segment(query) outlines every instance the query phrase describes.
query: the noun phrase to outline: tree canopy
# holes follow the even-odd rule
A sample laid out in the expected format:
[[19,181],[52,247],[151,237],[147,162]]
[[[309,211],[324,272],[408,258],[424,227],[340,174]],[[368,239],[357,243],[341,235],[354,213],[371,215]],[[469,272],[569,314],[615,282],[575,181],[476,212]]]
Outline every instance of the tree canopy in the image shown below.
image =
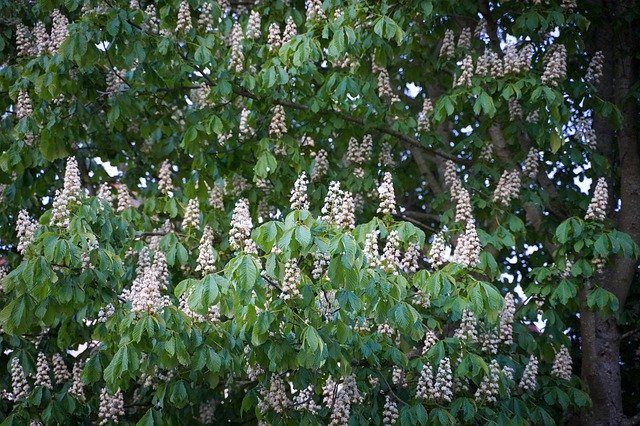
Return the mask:
[[608,79],[609,51],[592,49],[590,34],[595,5],[568,0],[351,2],[338,0],[214,1],[37,1],[0,2],[0,174],[1,334],[0,416],[4,424],[111,423],[136,424],[492,424],[561,424],[593,409],[595,382],[575,371],[587,350],[584,323],[590,316],[624,326],[638,317],[622,311],[629,293],[608,285],[606,275],[621,262],[637,266],[636,236],[615,220],[624,196],[623,167],[603,148],[600,123],[618,133],[628,118],[615,99],[598,95],[599,81]]

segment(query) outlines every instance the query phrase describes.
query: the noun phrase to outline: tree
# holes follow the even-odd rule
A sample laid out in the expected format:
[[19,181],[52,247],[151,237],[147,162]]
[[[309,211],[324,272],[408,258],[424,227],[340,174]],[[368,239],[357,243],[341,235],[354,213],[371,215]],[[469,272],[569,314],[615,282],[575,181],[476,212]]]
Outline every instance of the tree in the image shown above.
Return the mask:
[[[303,2],[92,2],[19,2],[3,7],[0,78],[0,179],[3,183],[0,229],[3,273],[0,307],[2,376],[0,410],[5,424],[79,422],[159,424],[205,423],[348,424],[564,423],[581,416],[585,424],[635,422],[633,400],[623,407],[620,359],[620,326],[633,337],[637,295],[628,296],[636,275],[639,232],[636,109],[633,2],[532,2],[441,1],[368,3],[311,0]],[[606,19],[604,11],[628,20],[612,28],[591,30]]]

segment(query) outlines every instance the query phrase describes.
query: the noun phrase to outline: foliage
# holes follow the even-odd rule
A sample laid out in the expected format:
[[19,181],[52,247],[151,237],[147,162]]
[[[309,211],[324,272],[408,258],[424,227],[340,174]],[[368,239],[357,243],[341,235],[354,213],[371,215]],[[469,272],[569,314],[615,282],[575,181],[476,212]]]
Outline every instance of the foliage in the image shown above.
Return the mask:
[[[1,10],[8,24],[0,34],[4,64],[0,68],[0,181],[4,183],[0,235],[7,271],[0,300],[3,399],[0,404],[4,424],[80,422],[103,419],[101,390],[124,393],[125,408],[120,422],[146,424],[210,423],[214,422],[293,424],[328,424],[346,404],[350,424],[389,423],[387,399],[397,404],[400,424],[557,423],[591,404],[577,377],[564,380],[551,373],[559,350],[572,344],[565,330],[573,324],[581,297],[604,315],[617,315],[616,296],[592,283],[598,266],[615,256],[636,257],[636,245],[607,221],[583,220],[590,198],[577,183],[609,175],[607,161],[589,148],[588,120],[594,112],[618,121],[616,108],[599,98],[587,74],[590,60],[583,51],[582,37],[590,22],[568,2],[507,2],[495,4],[468,1],[363,3],[334,1],[314,2],[264,1],[251,7],[190,1],[191,29],[175,31],[180,2],[156,2],[157,28],[146,3],[64,1],[23,2]],[[469,84],[459,84],[467,54],[477,65],[487,48],[503,55],[501,41],[532,49],[528,64],[512,72],[473,72]],[[51,33],[57,8],[69,21],[63,43],[40,54],[20,54],[16,23],[34,29],[40,20]],[[440,232],[447,246],[459,246],[472,222],[482,249],[476,262],[449,256],[443,266],[433,261],[434,236]],[[75,364],[82,375],[47,386],[33,385],[38,353],[62,355],[69,371]],[[420,398],[415,392],[425,365],[436,376],[444,359],[450,360],[453,398]],[[332,181],[351,194],[357,225],[352,229],[332,219],[322,207]],[[68,206],[69,226],[55,226],[53,203],[68,185],[69,156],[78,160],[83,192]],[[251,239],[258,249],[229,240],[239,225],[238,200],[247,199],[253,224]],[[37,230],[24,253],[19,253],[15,225],[21,208],[37,218]],[[384,172],[392,173],[396,213],[378,214]],[[31,387],[26,398],[16,398],[10,364],[17,357]],[[458,40],[451,57],[440,54],[446,30],[471,33],[468,46]],[[524,390],[519,383],[532,354],[540,361],[536,389]],[[267,40],[273,22],[283,31],[290,16],[298,32],[279,46]],[[557,65],[550,58],[561,43],[567,48],[566,69],[552,81],[541,78]],[[518,184],[506,192],[497,188],[504,171],[517,170]],[[470,219],[456,217],[462,202],[456,184],[470,193]],[[373,234],[398,254],[372,252],[366,242]],[[199,255],[210,249],[216,272],[203,274]],[[250,12],[260,15],[260,37],[250,37]],[[361,398],[340,399],[353,377]],[[308,400],[294,399],[310,386],[318,410],[308,409]],[[27,92],[33,111],[19,114],[18,97]],[[279,106],[283,106],[285,131],[273,131]],[[504,296],[520,292],[512,319]],[[277,380],[284,381],[285,404],[275,404]],[[307,188],[291,192],[303,172],[312,179]],[[168,161],[169,189],[160,184],[162,163]],[[471,313],[474,338],[466,335],[463,318]],[[409,267],[412,247],[419,247],[418,268]],[[497,387],[492,395],[478,391],[487,380]],[[202,244],[206,226],[213,230],[213,244]],[[289,208],[307,196],[309,209]],[[533,161],[540,172],[528,175],[528,161]],[[481,14],[485,18],[478,35],[472,35]],[[126,188],[134,194],[130,206],[122,195]],[[323,169],[321,149],[329,156],[326,173]],[[232,36],[237,21],[245,36]],[[432,100],[432,110],[422,108],[426,96]],[[84,400],[72,386],[83,386]],[[438,338],[427,345],[428,331]],[[317,274],[319,257],[327,262]]]

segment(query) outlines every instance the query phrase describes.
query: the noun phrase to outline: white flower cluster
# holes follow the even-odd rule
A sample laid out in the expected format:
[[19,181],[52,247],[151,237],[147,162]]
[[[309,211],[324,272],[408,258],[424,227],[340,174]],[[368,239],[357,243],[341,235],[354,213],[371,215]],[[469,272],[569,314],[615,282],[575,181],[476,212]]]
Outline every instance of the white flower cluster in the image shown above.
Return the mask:
[[316,153],[311,153],[315,158],[313,168],[311,172],[311,181],[317,181],[327,174],[329,166],[328,155],[326,150],[321,149]]
[[105,182],[100,185],[100,186],[96,195],[96,197],[105,203],[111,206],[114,200],[114,196],[112,193],[111,188],[111,184]]
[[457,46],[458,49],[470,49],[471,47],[471,30],[469,27],[465,27],[461,32],[458,39]]
[[433,346],[437,344],[438,340],[438,338],[435,332],[431,330],[427,330],[425,334],[425,337],[422,352],[423,355],[427,353]]
[[61,384],[71,379],[71,374],[68,369],[61,354],[55,353],[52,358],[54,379],[57,384]]
[[433,374],[431,366],[429,363],[423,365],[416,387],[416,397],[420,399],[426,400],[430,400],[432,398],[434,382],[433,384]]
[[257,253],[257,248],[251,237],[251,231],[253,227],[251,216],[250,218],[248,199],[242,198],[236,202],[231,221],[231,229],[229,233],[229,243],[233,251],[234,250],[243,250],[247,253]]
[[524,115],[523,109],[518,101],[515,97],[511,97],[508,102],[508,106],[509,116],[510,121],[518,121],[523,119]]
[[324,274],[329,263],[331,258],[329,254],[324,252],[317,251],[313,253],[314,263],[312,274],[313,279],[317,279],[321,278]]
[[298,30],[294,20],[292,16],[288,16],[286,22],[285,28],[282,37],[282,45],[289,43],[298,34]]
[[517,168],[512,170],[505,170],[501,176],[495,189],[493,195],[493,201],[504,206],[508,206],[513,199],[517,199],[519,196],[521,184],[521,176]]
[[418,270],[419,266],[420,250],[420,245],[417,243],[410,243],[406,252],[401,262],[401,267],[405,273],[414,273]]
[[522,174],[530,178],[534,178],[537,176],[539,167],[539,160],[540,152],[535,148],[531,148],[528,153],[525,159],[523,167]]
[[489,142],[482,146],[481,151],[479,155],[479,159],[488,163],[492,162],[493,158],[494,147],[493,143]]
[[566,77],[567,65],[567,52],[564,45],[553,45],[552,48],[545,57],[545,67],[541,79],[542,83],[548,85],[555,87],[561,81]]
[[146,30],[148,32],[152,34],[158,34],[160,29],[160,21],[157,15],[157,11],[154,5],[152,3],[146,7],[144,11],[146,16],[146,21],[143,26]]
[[394,365],[392,369],[392,373],[391,382],[395,385],[399,387],[403,386],[405,377],[404,372],[400,367]]
[[454,87],[460,86],[461,87],[470,87],[472,84],[472,80],[471,80],[474,75],[474,67],[473,60],[471,55],[467,55],[463,60],[461,66],[461,73],[457,80],[455,80]]
[[437,268],[441,267],[447,263],[447,251],[446,242],[443,233],[439,233],[434,236],[428,257],[432,267]]
[[39,20],[36,24],[33,31],[35,39],[35,45],[32,54],[39,56],[47,53],[49,48],[50,42],[50,38],[45,26],[43,22]]
[[452,196],[456,202],[456,211],[455,220],[460,223],[466,223],[474,221],[470,198],[470,195],[467,189],[462,187],[461,183],[458,181],[457,189],[454,194],[454,188],[451,188]]
[[20,90],[17,98],[16,105],[16,109],[15,113],[17,118],[20,119],[31,116],[33,111],[31,99],[28,92],[24,90]]
[[209,196],[208,198],[211,208],[219,210],[224,210],[224,189],[216,184],[214,184],[209,190]]
[[181,32],[185,33],[189,32],[192,28],[191,15],[190,9],[188,1],[184,0],[179,5],[177,17],[177,21],[175,29],[176,34]]
[[326,16],[323,10],[322,0],[306,0],[306,17],[307,21],[311,21],[315,20],[319,21],[322,20],[326,20]]
[[200,212],[199,203],[196,197],[189,200],[185,210],[184,216],[182,222],[182,228],[185,229],[192,227],[198,227],[200,220]]
[[72,157],[68,157],[63,184],[63,188],[56,191],[56,195],[53,202],[52,207],[51,223],[56,226],[65,227],[69,227],[70,213],[69,208],[77,204],[81,196],[81,187],[79,170],[77,161]]
[[475,225],[473,221],[468,221],[466,226],[465,233],[460,236],[459,238],[453,254],[453,261],[469,267],[475,266],[479,263],[479,259],[481,248],[479,239]]
[[485,401],[488,403],[494,403],[497,401],[497,397],[499,393],[499,378],[501,369],[497,361],[494,358],[489,365],[489,375],[484,376],[474,396],[477,402]]
[[286,262],[284,269],[284,273],[281,297],[284,300],[288,300],[300,297],[300,292],[298,286],[301,281],[301,272],[296,260],[291,259]]
[[459,326],[455,331],[454,336],[465,342],[472,343],[476,342],[478,339],[476,324],[477,321],[475,315],[472,311],[468,309],[464,309],[462,314],[462,318],[461,322]]
[[290,193],[290,201],[292,210],[309,210],[309,201],[307,192],[308,188],[308,180],[306,172],[302,172],[294,183],[294,185]]
[[418,131],[426,132],[431,130],[431,126],[430,117],[434,110],[433,103],[429,97],[424,97],[422,109],[418,116],[417,127]]
[[398,234],[397,230],[393,230],[388,233],[387,239],[380,262],[382,269],[389,273],[398,274],[398,268],[400,265],[400,251],[399,246],[400,246]]
[[363,253],[369,267],[374,268],[380,266],[380,259],[378,243],[378,239],[379,231],[375,230],[366,235],[363,249]]
[[341,385],[337,385],[330,377],[323,387],[323,404],[331,410],[329,426],[345,426],[348,424],[352,405],[362,403],[363,398],[358,389],[354,374],[345,378]]
[[395,192],[393,184],[393,180],[392,176],[390,172],[385,172],[382,180],[377,189],[378,195],[380,202],[377,212],[384,214],[396,214],[396,207]]
[[529,361],[524,370],[523,375],[519,383],[519,388],[525,391],[534,391],[537,387],[538,361],[537,357],[535,355],[531,355]]
[[171,176],[172,172],[171,171],[171,165],[169,161],[165,160],[161,165],[158,174],[158,190],[163,194],[167,195],[173,190],[173,186]]
[[33,53],[35,49],[31,42],[31,36],[28,27],[19,22],[16,26],[16,45],[17,55],[22,57],[29,56]]
[[73,396],[79,401],[84,402],[85,398],[84,385],[81,380],[81,376],[84,365],[81,361],[75,361],[72,372],[72,383],[69,389],[69,393]]
[[432,394],[435,400],[441,402],[451,402],[453,397],[453,376],[451,368],[450,359],[448,358],[443,358],[440,362],[436,375]]
[[340,190],[340,183],[337,181],[332,181],[329,186],[328,192],[324,200],[323,206],[321,210],[321,219],[326,222],[330,223],[341,229],[352,230],[355,226],[355,205],[351,192]]
[[603,221],[606,219],[608,202],[608,188],[607,183],[604,177],[600,177],[597,181],[594,192],[585,216],[585,220]]
[[99,408],[98,412],[99,424],[100,426],[108,424],[110,422],[119,423],[119,418],[125,414],[124,407],[124,399],[121,391],[119,390],[112,396],[105,387],[100,392]]
[[551,375],[555,377],[559,378],[563,380],[570,380],[572,372],[572,360],[568,350],[563,344],[559,350],[560,351],[556,353],[552,367]]
[[34,386],[41,386],[44,388],[51,389],[53,388],[50,376],[49,374],[50,370],[50,366],[48,360],[46,356],[43,352],[39,352],[37,356],[36,369],[36,374],[35,379]]
[[162,296],[161,289],[166,288],[167,280],[167,269],[165,257],[163,253],[159,251],[154,252],[153,262],[149,262],[149,256],[148,249],[144,248],[140,254],[138,262],[137,275],[132,284],[129,290],[124,290],[122,295],[124,299],[130,301],[132,311],[137,312],[146,312],[152,314],[158,313],[162,311],[164,307],[169,306],[170,302],[168,296]]
[[388,426],[394,425],[397,421],[399,417],[399,412],[397,407],[397,403],[391,399],[389,395],[385,395],[385,402],[382,415],[383,419],[383,425]]
[[211,227],[207,225],[204,230],[199,245],[199,252],[197,260],[196,272],[201,272],[203,276],[214,273],[216,270],[215,262],[216,258],[216,254],[213,245],[213,233]]
[[279,25],[275,23],[271,23],[268,28],[267,43],[268,48],[271,53],[276,53],[282,45],[282,42]]
[[304,389],[299,391],[294,399],[294,405],[296,410],[306,410],[314,414],[316,414],[321,410],[321,406],[313,400],[314,392],[314,386],[310,385]]
[[198,27],[202,33],[208,33],[213,32],[214,28],[213,17],[212,19],[213,8],[212,3],[208,2],[204,2],[201,7],[198,18]]
[[517,74],[528,71],[530,67],[534,52],[533,46],[531,44],[527,44],[522,49],[518,50],[515,45],[511,45],[507,46],[503,60],[503,69],[504,75],[513,74]]
[[594,55],[589,64],[586,75],[585,79],[593,84],[598,84],[598,83],[603,75],[603,69],[604,55],[602,51],[597,51]]
[[52,20],[52,25],[51,34],[49,42],[49,50],[52,54],[56,54],[59,50],[60,47],[67,37],[69,33],[68,32],[68,20],[58,9],[54,9],[51,14]]
[[593,120],[588,117],[581,117],[576,120],[575,125],[575,135],[578,140],[582,143],[588,147],[593,150],[597,150],[597,136],[595,131],[593,128]]
[[282,379],[276,375],[272,375],[270,381],[269,389],[265,399],[266,404],[277,413],[285,413],[292,403],[286,393],[285,385]]
[[440,50],[439,56],[440,58],[449,59],[453,58],[455,51],[455,39],[453,31],[449,29],[447,29],[444,36]]
[[504,300],[504,305],[500,317],[500,321],[499,330],[500,340],[507,345],[513,344],[513,324],[516,310],[515,305],[515,299],[513,294],[509,292],[505,295]]
[[246,33],[247,38],[252,39],[259,39],[261,36],[261,17],[259,12],[253,9],[250,13],[247,24]]
[[239,73],[243,71],[244,67],[244,55],[242,45],[244,38],[241,26],[238,22],[235,22],[232,28],[231,33],[229,38],[230,48],[230,62],[229,67],[232,72]]
[[11,361],[11,372],[12,384],[13,396],[15,400],[23,399],[27,396],[31,389],[27,381],[26,376],[22,367],[17,357],[13,357]]
[[269,129],[269,133],[270,137],[277,139],[281,138],[288,131],[286,123],[286,116],[283,105],[275,105],[273,108],[273,115],[270,124]]
[[127,186],[123,183],[117,183],[117,203],[116,212],[121,213],[128,208],[133,207],[133,202],[131,194]]
[[363,164],[371,159],[373,146],[373,139],[371,135],[367,133],[364,137],[361,143],[358,143],[357,139],[353,137],[349,139],[347,150],[345,157],[345,162],[347,165],[351,164],[355,164],[354,175],[359,178],[363,178],[365,172],[363,167]]
[[481,348],[482,351],[491,354],[497,354],[500,340],[498,333],[495,329],[491,329],[480,336],[480,340],[482,345]]
[[385,141],[381,146],[378,159],[379,166],[382,168],[390,168],[395,166],[396,164],[392,150],[391,144]]
[[16,232],[18,241],[17,250],[22,254],[26,253],[27,248],[32,242],[38,227],[37,222],[33,219],[30,216],[26,210],[22,209],[19,213],[16,222]]
[[240,115],[239,126],[239,134],[241,138],[245,139],[252,136],[256,132],[249,123],[250,110],[246,108],[243,108]]
[[395,93],[392,87],[389,73],[387,69],[379,67],[374,64],[373,71],[378,73],[378,96],[382,99],[384,99],[391,103],[398,102],[401,100]]

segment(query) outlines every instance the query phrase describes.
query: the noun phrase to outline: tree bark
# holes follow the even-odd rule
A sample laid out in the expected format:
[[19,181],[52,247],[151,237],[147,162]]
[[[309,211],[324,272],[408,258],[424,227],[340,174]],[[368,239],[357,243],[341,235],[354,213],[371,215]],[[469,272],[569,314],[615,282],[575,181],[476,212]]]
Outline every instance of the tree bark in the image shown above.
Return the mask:
[[[627,97],[637,75],[633,57],[637,42],[633,35],[632,23],[624,20],[630,13],[635,5],[635,0],[601,0],[592,2],[599,12],[605,15],[611,14],[609,23],[603,22],[595,26],[593,38],[589,42],[591,53],[599,50],[604,53],[603,80],[599,86],[599,95],[604,99],[614,103],[619,108],[622,118],[622,128],[615,131],[606,119],[595,117],[594,126],[598,141],[598,151],[608,159],[618,178],[610,180],[610,189],[619,194],[621,206],[614,223],[618,229],[629,234],[636,243],[640,242],[640,182],[640,152],[638,148],[638,137],[635,125],[637,118],[637,108],[632,97]],[[590,287],[586,286],[581,295],[581,310],[580,315],[582,358],[582,376],[592,400],[592,412],[582,414],[582,423],[588,425],[615,425],[627,423],[623,412],[620,370],[620,335],[615,318],[604,318],[598,313],[588,308],[585,301]],[[625,302],[638,264],[635,259],[614,259],[599,281],[600,285],[618,297],[620,310],[624,309]]]

